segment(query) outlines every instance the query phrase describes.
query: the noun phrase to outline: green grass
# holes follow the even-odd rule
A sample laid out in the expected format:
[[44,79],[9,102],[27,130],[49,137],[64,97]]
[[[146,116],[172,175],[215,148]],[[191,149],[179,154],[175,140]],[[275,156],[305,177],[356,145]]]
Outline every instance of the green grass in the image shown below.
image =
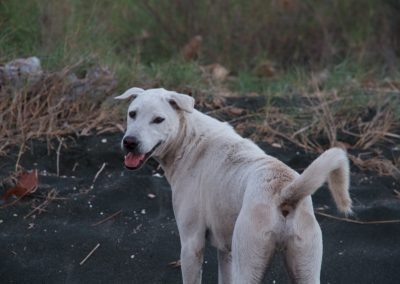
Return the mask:
[[[222,0],[217,3],[207,0],[193,2],[194,7],[183,1],[99,0],[87,1],[5,0],[0,2],[0,61],[4,62],[19,57],[38,56],[46,70],[58,70],[81,61],[80,69],[96,64],[108,66],[116,75],[120,90],[133,85],[145,87],[159,86],[189,92],[215,89],[203,75],[201,66],[217,62],[227,67],[236,75],[225,84],[230,89],[241,94],[256,93],[269,97],[294,95],[315,91],[309,83],[312,73],[316,74],[326,69],[330,74],[320,87],[322,91],[338,90],[343,97],[351,97],[355,104],[364,105],[369,97],[360,86],[371,77],[376,81],[384,80],[388,75],[398,77],[398,66],[394,68],[382,58],[383,50],[370,42],[386,42],[385,51],[395,50],[400,41],[392,29],[381,29],[384,25],[391,27],[400,17],[392,17],[400,13],[400,6],[393,1],[364,0],[362,4],[357,0],[319,1],[315,0],[303,1],[292,0],[284,2],[258,0],[250,2],[242,0]],[[196,34],[204,36],[199,60],[185,63],[180,56],[180,51],[187,41]],[[264,61],[271,61],[278,71],[272,78],[259,78],[250,71]]]
[[181,48],[195,35],[200,34],[204,38],[200,59],[200,64],[221,63],[237,73],[252,69],[261,60],[270,60],[276,63],[279,68],[289,69],[294,66],[318,68],[340,64],[350,58],[357,64],[365,62],[376,65],[392,65],[391,68],[397,68],[392,58],[400,46],[400,37],[395,28],[400,24],[400,5],[394,0],[366,0],[361,2],[357,0],[338,0],[330,1],[308,0],[269,1],[259,0],[251,1],[237,0],[233,1],[221,0],[216,3],[210,0],[194,1],[162,0],[143,1],[139,0],[95,0],[91,1],[75,0],[66,1],[28,0],[2,0],[0,4],[0,57],[1,61],[34,54],[40,57],[46,67],[53,69],[62,67],[83,57],[94,56],[107,63],[111,61],[128,62],[134,57],[145,65],[157,64],[176,58]]

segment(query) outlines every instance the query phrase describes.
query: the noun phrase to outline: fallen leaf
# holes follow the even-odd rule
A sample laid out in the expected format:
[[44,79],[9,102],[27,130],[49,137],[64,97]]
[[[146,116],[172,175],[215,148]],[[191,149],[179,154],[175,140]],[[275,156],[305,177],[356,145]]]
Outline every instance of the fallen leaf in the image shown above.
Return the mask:
[[15,187],[11,188],[3,195],[2,199],[6,201],[8,198],[12,196],[21,197],[28,195],[36,191],[38,186],[38,173],[37,169],[36,169],[29,172],[22,172],[18,178],[18,181]]
[[194,60],[198,58],[202,41],[202,37],[200,35],[196,35],[198,36],[194,36],[183,48],[182,51],[182,55],[185,60]]
[[228,111],[230,114],[235,115],[239,115],[243,114],[245,110],[241,108],[233,107],[231,108],[229,108]]
[[222,108],[224,106],[225,102],[225,100],[223,98],[219,97],[214,97],[212,101],[213,107],[216,108]]
[[257,65],[253,71],[254,74],[259,77],[271,78],[278,74],[274,63],[268,60],[266,60]]

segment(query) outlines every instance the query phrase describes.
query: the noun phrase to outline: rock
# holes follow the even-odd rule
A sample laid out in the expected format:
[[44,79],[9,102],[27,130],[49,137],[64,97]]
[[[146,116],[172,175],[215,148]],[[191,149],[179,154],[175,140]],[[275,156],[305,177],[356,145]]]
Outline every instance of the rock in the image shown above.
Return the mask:
[[31,85],[37,82],[42,78],[43,72],[40,61],[37,57],[30,57],[26,58],[21,58],[13,60],[0,67],[0,86],[6,85],[10,85],[17,88],[25,86],[26,84]]
[[94,99],[100,101],[104,100],[105,96],[111,92],[117,85],[117,81],[113,73],[106,67],[96,65],[87,69],[84,77],[80,78],[73,73],[70,73],[66,78],[68,84],[69,92],[69,99],[74,100],[78,99],[83,96],[90,96]]
[[228,76],[229,72],[229,70],[223,66],[217,63],[210,65],[211,74],[213,79],[216,81],[222,82],[226,80]]
[[202,68],[202,69],[206,76],[210,77],[213,80],[218,82],[222,82],[226,80],[227,79],[230,72],[229,70],[220,64],[218,63],[215,63],[207,65],[203,67]]

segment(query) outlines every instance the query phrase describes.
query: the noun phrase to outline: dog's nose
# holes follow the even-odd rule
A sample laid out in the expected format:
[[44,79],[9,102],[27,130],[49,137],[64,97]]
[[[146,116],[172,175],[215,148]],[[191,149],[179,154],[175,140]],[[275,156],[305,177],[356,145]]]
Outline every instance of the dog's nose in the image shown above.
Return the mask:
[[134,150],[138,147],[139,143],[139,142],[136,137],[130,136],[128,136],[123,139],[123,145],[125,149],[130,150]]

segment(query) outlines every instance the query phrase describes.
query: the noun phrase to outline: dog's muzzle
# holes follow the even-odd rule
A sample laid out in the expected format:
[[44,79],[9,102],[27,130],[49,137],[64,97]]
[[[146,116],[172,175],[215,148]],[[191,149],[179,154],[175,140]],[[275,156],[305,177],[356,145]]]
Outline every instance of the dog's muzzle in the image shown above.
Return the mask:
[[138,151],[139,147],[139,141],[134,137],[128,136],[123,139],[122,145],[126,153],[124,161],[125,167],[131,170],[135,170],[140,168],[151,156],[156,149],[157,147],[161,145],[161,141],[154,146],[151,151],[148,152],[144,154]]

